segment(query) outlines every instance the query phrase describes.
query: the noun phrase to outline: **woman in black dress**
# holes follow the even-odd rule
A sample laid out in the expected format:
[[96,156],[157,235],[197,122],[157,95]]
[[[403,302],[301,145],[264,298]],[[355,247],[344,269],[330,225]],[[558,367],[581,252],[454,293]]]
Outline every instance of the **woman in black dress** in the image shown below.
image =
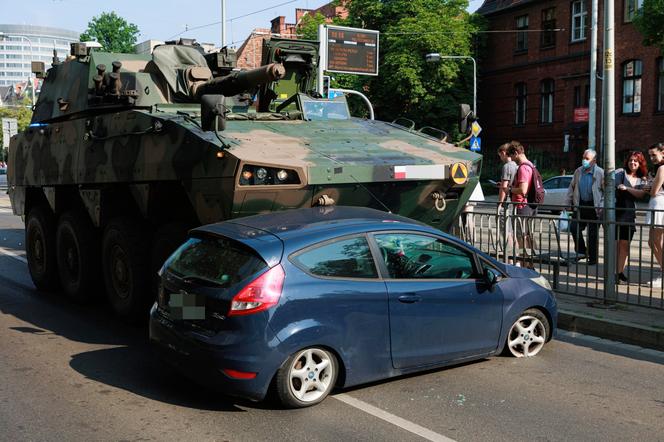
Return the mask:
[[616,220],[618,224],[616,227],[616,237],[618,241],[618,253],[616,265],[616,280],[618,283],[623,282],[628,282],[628,277],[624,274],[624,270],[629,252],[629,246],[635,232],[635,200],[644,198],[647,193],[644,189],[647,183],[647,164],[644,155],[640,152],[636,151],[632,151],[627,158],[622,169],[618,169],[615,174],[616,192]]

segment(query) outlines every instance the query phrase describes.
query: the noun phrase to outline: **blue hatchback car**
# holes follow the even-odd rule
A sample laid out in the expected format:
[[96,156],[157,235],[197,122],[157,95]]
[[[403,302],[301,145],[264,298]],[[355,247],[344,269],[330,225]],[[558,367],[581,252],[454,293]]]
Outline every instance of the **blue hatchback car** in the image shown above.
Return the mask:
[[503,264],[455,238],[410,219],[370,209],[342,207],[323,207],[259,215],[200,227],[190,232],[189,239],[163,264],[158,300],[151,310],[150,339],[162,357],[199,383],[254,400],[262,400],[272,385],[283,404],[289,407],[306,407],[322,401],[334,387],[347,387],[404,374],[482,358],[504,351],[518,357],[538,355],[557,327],[556,300],[546,280],[533,271]]

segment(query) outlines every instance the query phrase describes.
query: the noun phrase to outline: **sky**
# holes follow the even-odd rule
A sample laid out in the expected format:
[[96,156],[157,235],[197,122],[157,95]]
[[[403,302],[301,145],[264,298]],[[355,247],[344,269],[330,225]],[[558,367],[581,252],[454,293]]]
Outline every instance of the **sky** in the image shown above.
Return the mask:
[[[0,20],[4,24],[20,24],[58,27],[83,33],[92,17],[104,12],[114,11],[129,22],[137,25],[141,32],[137,43],[148,39],[167,40],[180,37],[195,38],[200,42],[221,44],[221,25],[216,23],[221,21],[221,0],[113,0],[109,1],[91,0],[32,0],[14,19],[7,13]],[[229,45],[239,47],[254,28],[269,28],[271,19],[281,15],[285,16],[287,24],[295,22],[295,8],[315,9],[329,2],[329,0],[226,0],[226,11],[227,21],[226,40]],[[184,31],[198,26],[206,26],[196,30]]]
[[[194,38],[201,43],[213,43],[218,46],[221,41],[221,25],[217,23],[221,21],[221,0],[31,0],[28,7],[22,8],[14,20],[6,13],[0,20],[3,24],[22,24],[58,27],[78,32],[83,32],[91,18],[101,13],[114,11],[129,22],[137,25],[141,32],[137,42],[151,39],[163,41],[180,37]],[[271,19],[281,15],[286,16],[286,23],[295,23],[295,8],[316,9],[331,0],[226,0],[226,12],[227,20],[226,40],[228,45],[239,47],[254,28],[269,28]],[[482,4],[482,0],[471,0],[469,10],[475,10]]]

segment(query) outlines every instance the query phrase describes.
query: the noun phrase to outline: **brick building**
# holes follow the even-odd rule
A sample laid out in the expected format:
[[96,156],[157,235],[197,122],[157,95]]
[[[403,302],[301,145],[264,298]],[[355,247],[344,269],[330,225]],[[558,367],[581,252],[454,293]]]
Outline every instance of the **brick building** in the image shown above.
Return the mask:
[[[587,147],[587,112],[590,84],[590,0],[486,0],[477,12],[487,19],[490,31],[510,31],[488,33],[486,57],[482,60],[480,70],[480,98],[479,113],[483,128],[483,145],[489,153],[503,142],[513,139],[521,141],[528,150],[528,156],[535,159],[541,168],[570,170],[579,163],[582,150]],[[631,22],[638,0],[616,0],[615,27],[616,164],[621,164],[626,151],[633,149],[644,150],[655,141],[664,141],[664,62],[659,49],[642,46],[642,37]],[[602,75],[603,6],[600,0],[598,42],[598,73]],[[602,82],[597,81],[597,148],[601,155],[600,134],[601,90]],[[488,154],[487,163],[494,163],[493,155]]]
[[344,19],[348,16],[347,10],[343,5],[346,1],[341,1],[340,5],[336,5],[334,1],[315,9],[307,9],[297,8],[295,11],[295,23],[287,23],[285,16],[280,16],[276,17],[272,20],[270,29],[262,28],[255,29],[240,47],[237,52],[238,67],[242,68],[251,69],[260,66],[261,62],[262,44],[263,40],[272,36],[277,36],[281,38],[297,38],[297,27],[304,16],[308,14],[313,15],[320,13],[325,17],[329,24],[336,17]]

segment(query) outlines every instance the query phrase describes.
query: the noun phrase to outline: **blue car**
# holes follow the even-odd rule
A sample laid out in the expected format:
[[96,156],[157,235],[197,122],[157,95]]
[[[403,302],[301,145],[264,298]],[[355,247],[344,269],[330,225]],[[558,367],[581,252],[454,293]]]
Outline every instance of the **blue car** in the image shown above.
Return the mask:
[[535,356],[552,337],[557,321],[556,300],[546,280],[531,270],[505,265],[451,236],[407,218],[366,208],[322,207],[259,215],[204,226],[191,231],[188,239],[162,266],[159,296],[150,313],[150,340],[162,357],[192,379],[226,393],[262,401],[271,386],[286,407],[306,407],[320,402],[336,387],[348,387],[413,372],[484,358],[502,352],[519,357]]

